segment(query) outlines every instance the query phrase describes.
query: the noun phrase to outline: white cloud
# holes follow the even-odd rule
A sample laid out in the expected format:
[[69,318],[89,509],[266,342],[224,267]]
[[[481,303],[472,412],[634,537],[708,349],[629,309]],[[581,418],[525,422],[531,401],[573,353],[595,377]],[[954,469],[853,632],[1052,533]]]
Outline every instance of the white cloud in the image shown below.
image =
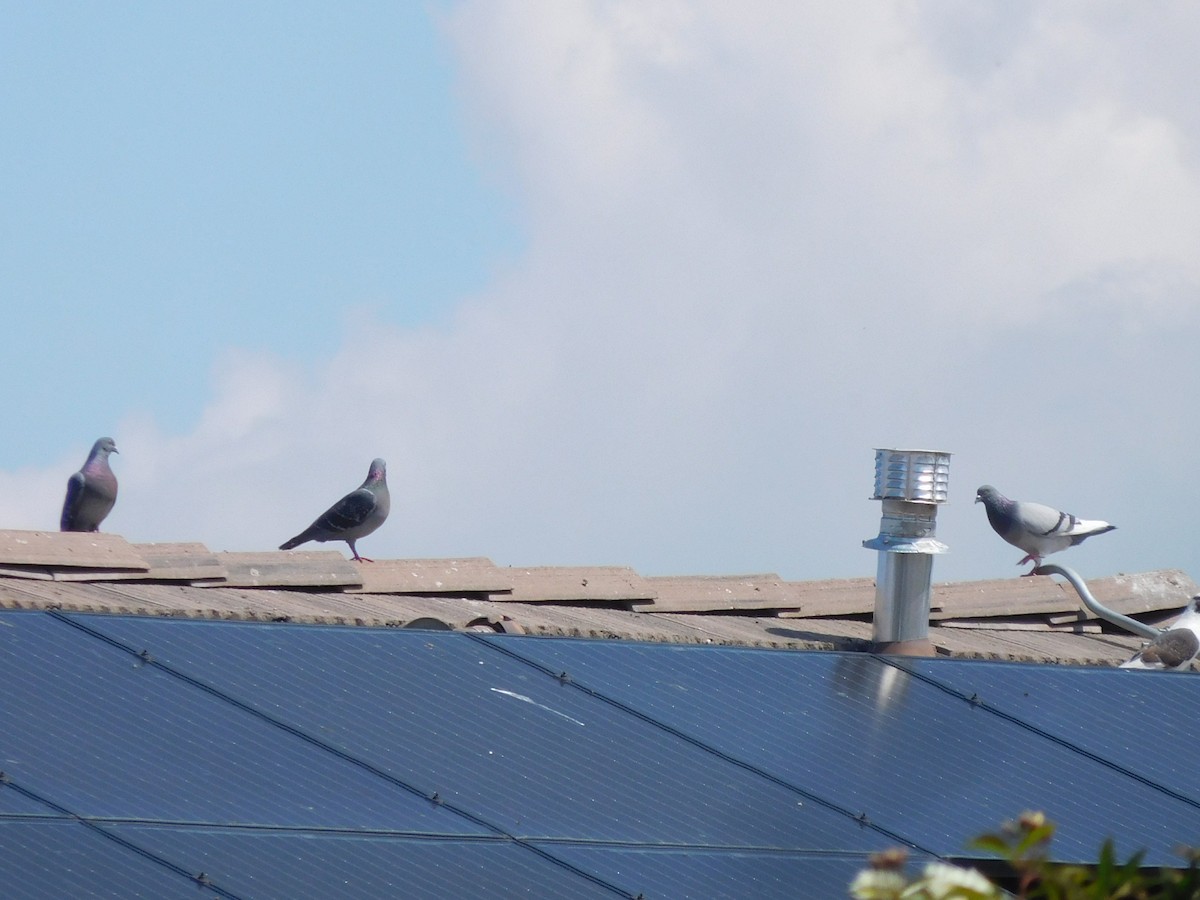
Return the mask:
[[[137,539],[202,540],[219,549],[274,547],[361,479],[372,456],[388,458],[394,518],[360,548],[372,556],[487,554],[500,563],[626,563],[650,573],[778,571],[794,578],[872,573],[875,557],[859,546],[879,524],[870,495],[875,445],[951,449],[953,502],[942,514],[942,536],[953,549],[934,569],[938,578],[1008,575],[1020,553],[998,542],[970,502],[979,483],[1119,523],[1119,531],[1072,550],[1071,561],[1090,574],[1178,565],[1200,576],[1189,532],[1191,448],[1200,436],[1187,404],[1200,385],[1189,357],[1200,330],[1200,223],[1195,78],[1166,82],[1153,73],[1181,65],[1196,75],[1189,47],[1164,54],[1087,7],[945,5],[936,17],[911,4],[512,2],[463,2],[445,25],[457,52],[477,157],[518,194],[528,220],[529,250],[443,327],[404,332],[360,317],[333,358],[302,368],[236,353],[221,363],[214,400],[193,433],[165,437],[149,422],[122,423],[122,497],[112,525]],[[53,508],[67,468],[4,477],[9,522],[35,502]],[[1179,97],[1146,99],[1167,84]]]

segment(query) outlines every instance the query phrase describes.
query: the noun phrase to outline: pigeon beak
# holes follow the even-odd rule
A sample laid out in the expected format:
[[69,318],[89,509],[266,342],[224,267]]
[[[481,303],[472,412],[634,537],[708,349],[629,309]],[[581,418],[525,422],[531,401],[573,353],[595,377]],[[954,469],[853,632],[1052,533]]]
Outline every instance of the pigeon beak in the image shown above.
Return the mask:
[[975,503],[979,503],[982,502],[982,497],[981,497],[977,495],[974,501]]

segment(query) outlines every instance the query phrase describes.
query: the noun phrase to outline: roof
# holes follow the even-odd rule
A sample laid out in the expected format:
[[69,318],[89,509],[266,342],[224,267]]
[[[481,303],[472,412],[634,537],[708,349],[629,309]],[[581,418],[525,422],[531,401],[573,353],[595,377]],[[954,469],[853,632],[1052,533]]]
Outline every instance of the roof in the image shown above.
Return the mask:
[[[348,563],[340,553],[214,553],[198,544],[132,544],[113,536],[0,531],[0,847],[0,895],[7,897],[447,897],[540,896],[662,898],[840,896],[872,852],[901,845],[916,859],[967,859],[963,841],[1028,808],[1042,808],[1059,826],[1053,850],[1059,860],[1089,863],[1110,835],[1121,859],[1144,847],[1147,865],[1175,864],[1174,846],[1200,833],[1199,718],[1168,711],[1195,708],[1200,680],[1176,673],[1013,662],[1021,652],[1035,659],[1112,662],[1128,656],[1137,640],[1100,631],[1058,584],[1046,578],[941,586],[935,592],[935,642],[952,653],[1005,661],[887,657],[861,651],[870,632],[871,580],[789,582],[773,576],[648,578],[621,567],[511,569],[480,559]],[[1160,572],[1091,581],[1097,598],[1125,613],[1158,617],[1196,590],[1184,573]]]
[[[0,608],[73,610],[198,618],[455,629],[483,628],[509,633],[800,649],[861,650],[871,641],[875,588],[871,578],[789,582],[772,573],[728,576],[645,576],[621,566],[502,567],[485,558],[390,560],[356,565],[337,551],[213,552],[200,543],[131,543],[116,535],[0,530]],[[1129,658],[1143,641],[1092,617],[1070,587],[1044,575],[933,586],[930,636],[940,654],[954,657],[1113,666]],[[1089,580],[1095,598],[1114,610],[1157,624],[1173,618],[1200,589],[1185,572],[1165,570]]]

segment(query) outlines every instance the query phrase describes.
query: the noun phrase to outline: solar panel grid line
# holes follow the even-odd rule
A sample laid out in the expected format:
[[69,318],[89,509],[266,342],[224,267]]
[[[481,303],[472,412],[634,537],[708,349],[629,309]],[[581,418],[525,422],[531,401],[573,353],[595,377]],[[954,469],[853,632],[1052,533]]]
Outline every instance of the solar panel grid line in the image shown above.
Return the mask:
[[90,819],[80,815],[33,791],[22,786],[1,772],[4,787],[14,790],[31,800],[42,804],[97,834],[131,852],[158,865],[183,878],[193,885],[212,891],[215,895],[230,900],[243,900],[240,896],[216,885],[202,872],[194,874],[180,866],[118,835],[114,834]]
[[445,800],[436,793],[430,795],[369,763],[335,747],[323,740],[243,702],[208,684],[158,661],[146,650],[136,650],[123,642],[94,629],[64,613],[49,609],[46,614],[56,620],[120,650],[157,669],[270,724],[339,758],[429,802],[434,803],[480,827],[488,829],[497,835],[563,869],[617,895],[635,900],[635,895],[563,860],[558,859],[530,841],[517,836],[466,809]]
[[976,693],[969,696],[964,692],[930,675],[913,669],[890,657],[879,656],[880,661],[971,705],[1094,762],[1176,800],[1200,810],[1200,799],[1186,795],[1063,737],[990,704]]
[[412,832],[360,827],[353,828],[197,821],[82,815],[64,809],[60,814],[43,816],[0,813],[0,822],[61,821],[68,819],[104,826],[119,826],[179,828],[200,832],[213,831],[307,836],[312,837],[351,837],[392,839],[402,841],[502,844],[511,844],[529,840],[540,845],[589,846],[631,850],[693,850],[709,852],[753,853],[822,858],[842,858],[850,854],[866,862],[871,854],[840,850],[809,850],[760,845],[661,841],[611,840],[545,836],[534,839],[514,838],[505,834],[480,835],[449,833]]
[[592,838],[578,838],[545,836],[536,839],[538,844],[547,845],[608,849],[670,852],[675,851],[701,851],[707,853],[720,853],[725,852],[802,858],[859,859],[865,868],[874,852],[818,849],[806,849],[760,846],[748,846],[740,844],[697,844],[693,842],[604,840]]
[[628,900],[643,900],[644,896],[641,892],[635,894],[620,887],[557,856],[541,847],[537,843],[521,839],[513,838],[514,842],[539,856],[549,863],[568,871],[596,885]]
[[13,822],[17,823],[30,822],[62,822],[67,819],[84,818],[65,814],[50,815],[52,814],[39,815],[21,814],[6,814],[0,814],[0,823],[5,822]]
[[639,719],[724,761],[807,799],[833,812],[844,816],[888,839],[902,843],[909,848],[934,857],[938,854],[890,828],[872,822],[865,811],[857,812],[769,772],[745,760],[739,758],[608,695],[578,682],[566,672],[555,673],[552,669],[526,657],[492,640],[485,634],[467,633],[467,637],[511,658],[519,661],[566,685],[584,692],[590,696]]
[[419,841],[469,843],[508,844],[514,842],[510,836],[503,834],[490,835],[405,831],[364,827],[328,827],[305,825],[266,824],[129,817],[98,816],[65,812],[58,816],[44,815],[0,814],[0,822],[61,821],[65,818],[76,819],[104,826],[118,826],[180,828],[202,832],[214,830],[251,833],[288,834],[316,837],[356,837]]

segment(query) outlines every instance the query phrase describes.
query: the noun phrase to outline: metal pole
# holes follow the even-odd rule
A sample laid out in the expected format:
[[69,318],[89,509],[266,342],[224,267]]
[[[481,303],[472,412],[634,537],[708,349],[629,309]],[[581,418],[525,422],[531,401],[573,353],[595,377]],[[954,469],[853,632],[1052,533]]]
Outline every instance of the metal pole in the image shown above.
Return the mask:
[[1067,567],[1054,564],[1043,564],[1034,570],[1033,574],[1042,575],[1061,575],[1074,587],[1084,605],[1099,617],[1130,632],[1149,639],[1154,639],[1161,634],[1163,630],[1111,610],[1101,604],[1093,597],[1080,576],[1073,570]]
[[947,546],[936,539],[937,506],[947,501],[949,454],[939,451],[876,449],[875,499],[883,501],[879,535],[862,543],[865,548],[878,551],[873,639],[875,652],[894,654],[934,655],[935,649],[929,638],[929,623],[933,556],[946,551]]

